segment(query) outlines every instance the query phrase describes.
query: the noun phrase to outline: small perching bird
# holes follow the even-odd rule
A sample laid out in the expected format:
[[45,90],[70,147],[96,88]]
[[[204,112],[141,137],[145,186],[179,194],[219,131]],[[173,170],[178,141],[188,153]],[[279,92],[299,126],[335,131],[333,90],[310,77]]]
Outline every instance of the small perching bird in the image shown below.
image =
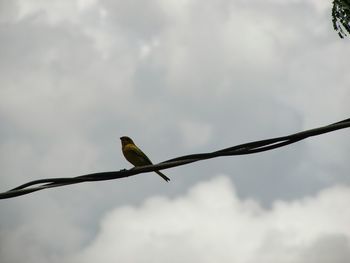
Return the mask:
[[[124,156],[129,162],[135,166],[139,166],[152,165],[152,163],[150,159],[136,146],[132,139],[126,136],[122,136],[124,137],[120,137],[120,138],[122,145],[122,151]],[[162,173],[159,171],[154,171],[159,175],[166,181],[170,181],[170,179]]]

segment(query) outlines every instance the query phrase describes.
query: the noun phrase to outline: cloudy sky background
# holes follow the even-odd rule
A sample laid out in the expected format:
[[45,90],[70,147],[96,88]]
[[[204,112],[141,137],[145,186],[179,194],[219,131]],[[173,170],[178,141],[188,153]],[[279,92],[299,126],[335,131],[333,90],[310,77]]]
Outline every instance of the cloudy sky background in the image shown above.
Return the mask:
[[[180,0],[123,1],[103,0],[52,1],[26,0],[10,1],[0,0],[0,152],[1,192],[25,182],[41,178],[75,176],[93,172],[131,168],[121,155],[119,137],[128,134],[156,162],[186,154],[211,151],[250,141],[280,136],[332,123],[349,117],[350,107],[349,42],[338,37],[331,25],[331,0],[264,1],[224,0],[214,1]],[[348,129],[303,141],[279,150],[249,156],[220,158],[164,171],[172,180],[168,185],[156,174],[148,173],[121,180],[84,184],[48,190],[0,202],[0,258],[3,263],[114,262],[320,262],[344,263],[350,260],[350,186],[349,167],[350,145]]]

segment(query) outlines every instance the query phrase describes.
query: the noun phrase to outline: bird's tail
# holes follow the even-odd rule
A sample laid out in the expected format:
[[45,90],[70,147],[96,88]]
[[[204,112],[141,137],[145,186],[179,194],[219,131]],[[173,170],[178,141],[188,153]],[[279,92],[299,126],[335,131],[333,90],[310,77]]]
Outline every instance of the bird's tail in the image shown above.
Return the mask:
[[159,171],[154,171],[160,176],[164,179],[164,180],[168,182],[169,180],[170,182],[170,178],[169,178],[165,175]]

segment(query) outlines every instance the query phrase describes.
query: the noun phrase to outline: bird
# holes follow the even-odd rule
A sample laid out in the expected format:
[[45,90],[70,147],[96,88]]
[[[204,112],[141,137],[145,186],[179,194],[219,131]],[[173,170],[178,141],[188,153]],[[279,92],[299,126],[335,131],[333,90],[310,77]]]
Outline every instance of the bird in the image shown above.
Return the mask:
[[[120,137],[120,138],[122,146],[122,152],[125,158],[132,164],[136,167],[136,166],[140,166],[151,165],[153,164],[146,154],[141,151],[135,144],[131,138],[126,136],[125,136]],[[170,181],[170,178],[169,178],[165,175],[159,171],[155,171],[158,175],[162,177],[166,182]]]

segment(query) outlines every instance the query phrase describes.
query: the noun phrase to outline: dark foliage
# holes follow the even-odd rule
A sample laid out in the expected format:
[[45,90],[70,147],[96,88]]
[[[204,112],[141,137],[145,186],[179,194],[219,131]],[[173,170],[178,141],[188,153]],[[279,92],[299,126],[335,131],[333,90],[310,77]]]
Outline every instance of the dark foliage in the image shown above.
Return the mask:
[[334,30],[338,32],[338,35],[342,38],[349,35],[350,33],[350,0],[334,0],[333,2],[332,15],[332,19]]

